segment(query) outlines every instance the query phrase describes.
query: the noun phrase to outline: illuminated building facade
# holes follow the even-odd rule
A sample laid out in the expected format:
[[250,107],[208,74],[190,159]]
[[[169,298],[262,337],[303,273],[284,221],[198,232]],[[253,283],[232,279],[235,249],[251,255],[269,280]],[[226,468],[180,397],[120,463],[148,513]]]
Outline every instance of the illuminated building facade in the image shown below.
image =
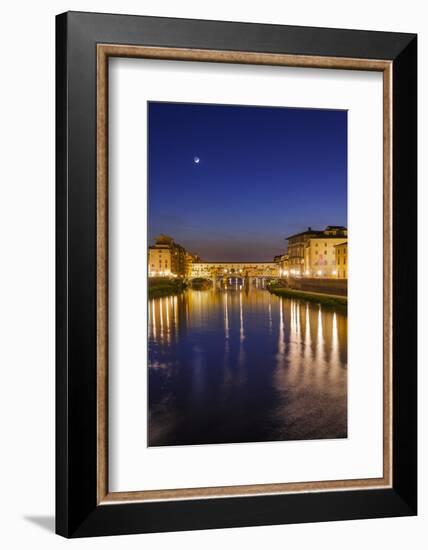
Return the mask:
[[148,256],[149,277],[184,277],[186,272],[186,250],[180,245],[174,242],[172,238],[166,235],[160,235],[156,238],[155,245],[149,247]]
[[340,238],[324,236],[309,239],[305,245],[304,277],[317,277],[324,278],[337,277],[336,246],[343,243],[343,237]]
[[322,231],[313,230],[309,226],[307,230],[287,237],[288,245],[288,254],[289,274],[292,276],[303,276],[305,269],[305,249],[307,241],[312,237],[315,237],[322,233]]
[[342,226],[327,226],[325,230],[313,230],[309,227],[306,231],[288,237],[288,272],[291,277],[317,277],[324,278],[337,277],[336,258],[336,251],[335,246],[344,242],[347,237],[347,229]]
[[287,277],[289,273],[289,255],[287,254],[283,254],[274,257],[274,262],[277,264],[279,272],[279,276],[282,277]]
[[335,246],[336,258],[336,265],[337,277],[343,279],[348,279],[348,245],[347,241],[339,244]]

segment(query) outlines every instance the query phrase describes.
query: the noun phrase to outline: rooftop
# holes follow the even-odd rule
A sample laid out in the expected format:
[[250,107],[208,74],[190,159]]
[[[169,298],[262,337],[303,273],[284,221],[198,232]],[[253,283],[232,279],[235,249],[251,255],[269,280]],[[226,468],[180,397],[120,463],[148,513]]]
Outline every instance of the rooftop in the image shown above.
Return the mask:
[[307,228],[307,230],[286,237],[286,240],[303,235],[323,235],[327,237],[326,232],[332,231],[336,231],[341,232],[347,231],[347,228],[343,226],[337,226],[329,225],[323,230],[315,230],[310,227]]
[[323,235],[311,237],[309,240],[315,240],[342,239],[346,238],[346,236],[334,234],[333,235],[327,234],[321,234]]
[[308,227],[307,230],[299,232],[290,236],[286,237],[286,239],[290,239],[301,235],[311,234],[315,235],[317,234],[321,234],[324,232],[321,230],[314,230],[310,227]]

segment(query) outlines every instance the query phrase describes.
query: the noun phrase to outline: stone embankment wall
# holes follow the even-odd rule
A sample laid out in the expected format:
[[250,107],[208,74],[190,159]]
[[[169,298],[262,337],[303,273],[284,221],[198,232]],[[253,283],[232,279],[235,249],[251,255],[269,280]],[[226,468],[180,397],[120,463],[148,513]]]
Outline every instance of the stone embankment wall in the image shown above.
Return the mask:
[[347,296],[347,279],[332,279],[310,278],[288,278],[288,286],[292,289],[310,292],[316,292],[341,296]]

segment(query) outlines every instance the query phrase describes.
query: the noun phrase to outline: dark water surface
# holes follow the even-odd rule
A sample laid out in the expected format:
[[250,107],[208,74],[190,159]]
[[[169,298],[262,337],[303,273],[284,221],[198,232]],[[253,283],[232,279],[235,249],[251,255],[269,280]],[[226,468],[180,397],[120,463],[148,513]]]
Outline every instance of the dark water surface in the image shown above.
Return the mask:
[[149,363],[148,376],[149,398],[149,446],[336,438],[347,437],[347,314],[297,300],[275,297],[262,288],[233,285],[230,289],[188,290],[178,296],[152,299],[149,303]]

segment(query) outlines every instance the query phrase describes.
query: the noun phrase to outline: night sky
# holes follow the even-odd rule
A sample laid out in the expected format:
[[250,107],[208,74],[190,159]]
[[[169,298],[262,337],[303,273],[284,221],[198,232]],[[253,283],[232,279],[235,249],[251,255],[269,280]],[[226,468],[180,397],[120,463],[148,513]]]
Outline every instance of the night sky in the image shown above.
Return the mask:
[[284,253],[286,246],[285,237],[308,227],[321,230],[327,225],[347,225],[347,112],[329,110],[149,102],[148,107],[149,117],[148,138],[149,174],[149,240],[151,245],[158,234],[166,233],[191,252],[199,254],[205,261],[272,261],[274,255]]

